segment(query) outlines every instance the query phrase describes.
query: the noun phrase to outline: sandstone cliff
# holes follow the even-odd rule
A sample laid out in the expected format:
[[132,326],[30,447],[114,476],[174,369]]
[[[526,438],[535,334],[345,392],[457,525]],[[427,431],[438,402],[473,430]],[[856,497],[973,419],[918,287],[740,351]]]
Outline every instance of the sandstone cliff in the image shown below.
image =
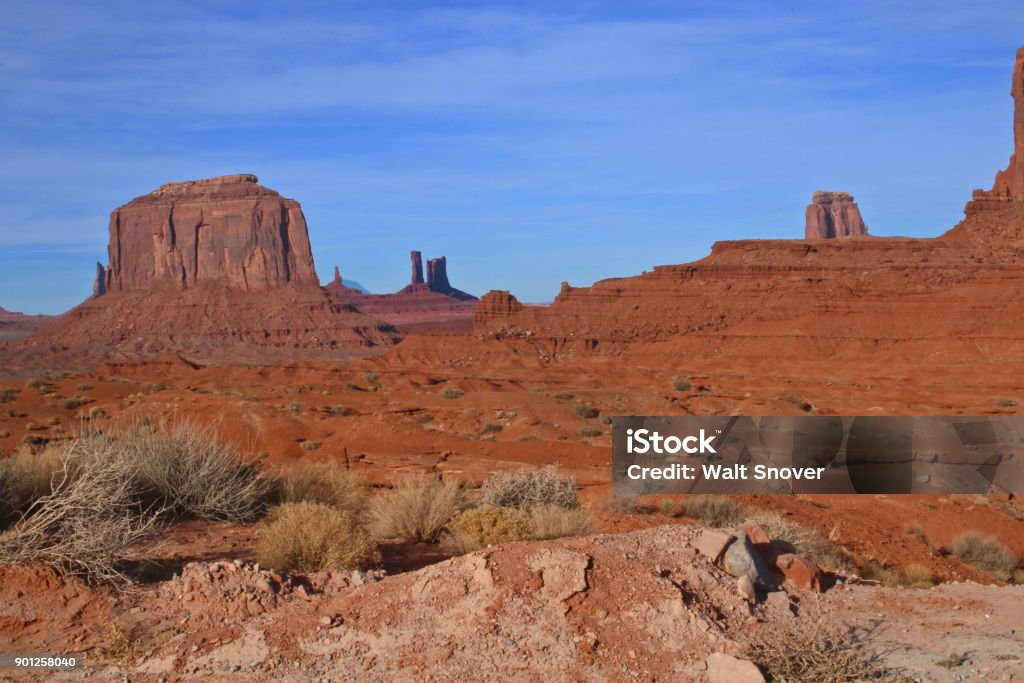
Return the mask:
[[868,231],[857,206],[851,195],[845,192],[827,192],[819,190],[813,194],[812,203],[806,208],[805,239],[827,239],[866,235]]
[[239,174],[202,180],[170,183],[113,211],[110,220],[109,266],[106,273],[106,290],[111,291],[135,290],[158,287],[188,288],[204,282],[213,282],[236,289],[258,291],[290,283],[317,284],[305,219],[298,203],[260,185],[255,175]]
[[1013,123],[1014,141],[1014,149],[1007,168],[997,173],[992,190],[974,190],[972,201],[967,204],[965,211],[968,216],[985,210],[999,210],[1007,205],[1024,203],[1024,47],[1017,51],[1016,61],[1012,76],[1010,93],[1014,103]]

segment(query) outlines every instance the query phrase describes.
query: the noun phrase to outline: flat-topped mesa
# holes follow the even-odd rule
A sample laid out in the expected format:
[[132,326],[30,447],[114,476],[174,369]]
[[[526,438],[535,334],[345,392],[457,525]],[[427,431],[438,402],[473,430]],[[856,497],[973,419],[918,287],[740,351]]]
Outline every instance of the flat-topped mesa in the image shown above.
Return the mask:
[[474,329],[478,334],[489,331],[496,324],[523,310],[524,306],[520,303],[516,297],[506,290],[491,290],[478,300],[473,316]]
[[812,202],[806,209],[805,236],[806,240],[838,238],[867,235],[868,229],[851,194],[844,192],[828,192],[819,190],[814,192]]
[[1013,125],[1014,135],[1014,150],[1007,168],[998,172],[992,189],[987,191],[978,189],[973,191],[973,199],[965,206],[965,213],[969,216],[980,211],[999,209],[1010,203],[1024,203],[1024,46],[1017,51],[1015,66],[1012,74],[1011,93],[1014,103]]
[[201,180],[169,183],[112,211],[110,222],[109,264],[105,274],[105,291],[134,290],[171,287],[185,290],[208,282],[248,291],[259,291],[287,284],[318,284],[304,216],[298,202],[260,185],[255,175],[239,174]]

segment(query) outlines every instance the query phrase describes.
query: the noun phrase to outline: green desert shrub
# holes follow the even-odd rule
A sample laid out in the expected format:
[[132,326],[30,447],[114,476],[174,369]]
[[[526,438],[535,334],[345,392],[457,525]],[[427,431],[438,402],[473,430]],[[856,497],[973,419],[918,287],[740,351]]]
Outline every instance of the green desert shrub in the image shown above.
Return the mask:
[[369,496],[365,481],[359,474],[346,469],[335,462],[303,463],[282,480],[282,500],[286,503],[318,503],[348,512],[358,519],[362,519],[366,514]]
[[407,475],[397,481],[392,491],[373,499],[370,506],[371,529],[377,538],[401,538],[412,541],[436,543],[442,531],[452,518],[465,507],[465,497],[460,483],[453,480],[442,480],[424,475]]
[[957,558],[986,572],[1003,577],[1009,576],[1017,566],[1019,560],[1012,550],[1005,546],[994,536],[984,536],[977,532],[969,531],[956,536],[951,545],[951,551]]
[[465,553],[504,543],[530,539],[532,534],[532,525],[528,514],[520,510],[485,505],[461,512],[449,522],[443,541],[445,549],[454,554]]
[[528,510],[532,508],[552,505],[567,509],[574,509],[579,507],[576,483],[574,477],[559,474],[555,466],[547,466],[542,468],[527,469],[516,472],[498,472],[485,481],[481,490],[481,498],[484,503],[494,506]]
[[319,503],[288,503],[272,508],[259,531],[256,552],[259,563],[282,571],[309,573],[331,569],[365,569],[379,564],[380,556],[376,543],[356,517],[346,511]]

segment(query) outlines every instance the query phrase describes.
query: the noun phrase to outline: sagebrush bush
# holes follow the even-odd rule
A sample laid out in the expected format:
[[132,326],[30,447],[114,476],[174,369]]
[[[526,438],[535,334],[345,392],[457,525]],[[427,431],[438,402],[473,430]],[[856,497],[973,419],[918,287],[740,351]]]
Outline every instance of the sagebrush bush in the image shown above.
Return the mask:
[[986,537],[977,532],[969,531],[956,536],[951,545],[951,550],[957,558],[982,570],[1003,577],[1009,577],[1018,564],[1019,559],[1009,548],[1004,545],[994,536]]
[[590,427],[585,427],[580,430],[580,435],[584,437],[597,437],[602,435],[602,431],[598,429]]
[[9,386],[0,386],[0,403],[4,403],[12,401],[16,398],[18,392],[16,388]]
[[713,496],[704,496],[700,495],[683,501],[682,507],[686,515],[700,520],[712,527],[725,527],[739,525],[747,518],[747,510],[742,504],[725,498]]
[[566,509],[574,509],[579,507],[576,483],[574,477],[559,474],[555,466],[548,466],[541,468],[527,469],[516,472],[497,472],[484,482],[481,491],[482,502],[494,506],[526,510],[537,507],[553,505]]
[[348,512],[358,519],[362,519],[366,514],[369,496],[364,479],[358,474],[346,469],[335,462],[315,462],[302,464],[283,479],[282,486],[282,500],[286,503],[319,503]]
[[250,521],[263,512],[267,497],[273,488],[273,482],[264,475],[254,460],[242,454],[237,446],[224,442],[212,429],[190,422],[183,422],[148,433],[142,429],[127,432],[118,437],[117,454],[131,463],[141,491],[155,502],[178,516],[241,522]]
[[692,385],[689,381],[682,377],[675,377],[672,382],[672,386],[675,391],[684,392],[690,391],[692,389]]
[[574,407],[574,412],[580,417],[586,419],[591,419],[596,417],[600,414],[598,410],[584,403],[577,403]]
[[435,542],[448,522],[465,507],[465,497],[460,483],[452,480],[443,481],[424,475],[409,475],[399,479],[391,492],[374,498],[370,506],[371,529],[377,538],[401,538],[412,541]]
[[457,399],[463,396],[465,394],[462,390],[455,388],[445,388],[442,393],[442,397],[446,399]]
[[467,510],[455,516],[448,524],[442,544],[449,553],[458,554],[471,552],[503,543],[529,539],[532,535],[532,526],[529,516],[521,510],[484,505],[480,507]]
[[379,564],[380,556],[376,543],[355,516],[344,510],[318,503],[301,502],[285,504],[272,508],[259,531],[256,552],[259,563],[283,571],[307,573],[332,569],[365,569]]
[[53,479],[50,493],[33,502],[14,526],[0,536],[0,563],[16,564],[39,563],[96,580],[124,582],[123,561],[132,558],[130,548],[151,536],[162,518],[162,509],[144,506],[139,500],[135,472],[130,461],[120,457],[111,438],[92,436],[72,442],[61,453],[63,468]]
[[543,540],[567,537],[585,536],[593,533],[594,529],[590,515],[582,509],[568,509],[558,506],[550,505],[534,508],[529,511],[529,519],[531,527],[531,538],[538,540]]

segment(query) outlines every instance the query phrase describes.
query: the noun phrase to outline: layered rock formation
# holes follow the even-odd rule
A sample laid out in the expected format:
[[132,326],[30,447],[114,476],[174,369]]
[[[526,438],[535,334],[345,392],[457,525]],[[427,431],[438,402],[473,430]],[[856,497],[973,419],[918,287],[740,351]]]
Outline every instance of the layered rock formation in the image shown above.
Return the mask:
[[[715,243],[709,256],[694,263],[662,266],[637,277],[603,280],[590,287],[565,287],[550,307],[528,307],[514,313],[480,307],[473,328],[480,339],[509,343],[521,354],[529,347],[547,363],[592,354],[631,355],[641,348],[643,357],[748,360],[755,364],[865,362],[866,357],[891,368],[900,363],[998,363],[1019,373],[1024,366],[1024,324],[1016,313],[1024,292],[1024,203],[1001,199],[1012,195],[1021,157],[1019,135],[1013,165],[999,176],[999,188],[1011,188],[990,208],[969,210],[967,220],[937,239],[900,238],[736,241]],[[809,238],[856,234],[860,217],[849,195],[819,194],[809,210]],[[1022,53],[1018,53],[1015,79],[1020,79]]]
[[1017,52],[1015,67],[1012,76],[1010,93],[1014,103],[1013,123],[1014,139],[1014,149],[1007,168],[997,173],[992,190],[974,190],[972,201],[967,204],[965,211],[968,216],[981,211],[1002,209],[1007,205],[1024,203],[1024,48],[1020,48]]
[[447,271],[447,262],[445,256],[429,259],[426,264],[426,277],[424,278],[422,253],[413,250],[410,254],[411,268],[411,283],[394,294],[374,295],[361,292],[331,283],[325,287],[332,295],[351,303],[363,311],[411,331],[468,332],[471,328],[471,319],[477,297],[450,286]]
[[183,289],[208,281],[247,291],[257,291],[289,284],[317,284],[305,218],[297,202],[259,184],[256,175],[238,174],[202,180],[170,183],[113,211],[110,220],[109,268],[106,273],[106,288],[109,292],[169,286]]
[[335,266],[333,279],[329,284],[324,285],[324,289],[333,296],[348,300],[360,298],[366,294],[363,291],[345,284],[341,275],[339,267]]
[[812,203],[806,208],[805,239],[827,239],[866,235],[868,231],[857,206],[851,194],[844,192],[829,192],[818,190],[813,194]]
[[315,272],[305,219],[298,203],[258,184],[255,175],[242,174],[187,182],[170,183],[113,211],[110,222],[109,267],[98,264],[94,296],[24,343],[27,353],[44,346],[80,365],[113,359],[137,359],[177,352],[213,362],[257,362],[273,356],[296,357],[297,350],[360,353],[397,342],[403,335],[393,327],[322,291]]

